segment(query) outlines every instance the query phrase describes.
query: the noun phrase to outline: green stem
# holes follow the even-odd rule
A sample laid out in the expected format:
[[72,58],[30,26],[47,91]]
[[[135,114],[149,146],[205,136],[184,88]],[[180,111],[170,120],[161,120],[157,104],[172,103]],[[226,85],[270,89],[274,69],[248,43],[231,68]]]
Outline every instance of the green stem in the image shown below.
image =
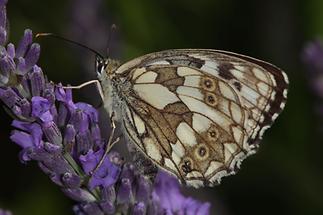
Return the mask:
[[[69,153],[64,153],[64,155],[63,155],[65,159],[73,169],[81,178],[86,179],[88,177],[83,171],[80,167],[75,161]],[[88,192],[92,194],[98,202],[100,199],[100,197],[98,189],[92,190],[92,191],[87,188],[86,188]]]

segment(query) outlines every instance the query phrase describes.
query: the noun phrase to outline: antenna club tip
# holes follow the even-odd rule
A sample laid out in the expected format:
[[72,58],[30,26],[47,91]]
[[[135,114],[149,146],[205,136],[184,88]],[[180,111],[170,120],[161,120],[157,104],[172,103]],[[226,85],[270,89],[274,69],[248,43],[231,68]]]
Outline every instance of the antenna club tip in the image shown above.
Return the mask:
[[35,38],[38,38],[44,36],[50,36],[53,34],[51,33],[37,33],[35,36]]

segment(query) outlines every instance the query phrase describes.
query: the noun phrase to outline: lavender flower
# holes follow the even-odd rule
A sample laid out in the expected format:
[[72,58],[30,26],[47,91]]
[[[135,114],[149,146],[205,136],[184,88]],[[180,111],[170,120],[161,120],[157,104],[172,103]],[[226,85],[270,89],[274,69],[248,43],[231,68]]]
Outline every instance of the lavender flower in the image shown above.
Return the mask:
[[12,215],[12,213],[10,211],[6,210],[4,210],[0,209],[0,215]]
[[124,161],[120,154],[111,151],[102,161],[102,165],[98,166],[103,157],[104,151],[107,146],[100,133],[98,112],[91,105],[84,103],[73,103],[71,90],[65,89],[60,85],[47,81],[40,67],[36,65],[40,52],[40,46],[32,41],[32,30],[26,30],[17,48],[12,44],[5,45],[7,38],[5,0],[0,0],[0,64],[0,98],[5,108],[14,118],[12,125],[15,129],[11,133],[10,139],[22,148],[20,155],[21,162],[36,161],[41,169],[48,175],[53,182],[59,186],[66,195],[77,202],[73,209],[77,215],[122,214],[178,214],[208,214],[209,208],[208,202],[203,204],[191,198],[186,198],[180,194],[178,182],[173,178],[162,173],[158,176],[155,187],[147,177],[139,173],[134,164]]
[[[321,100],[316,100],[316,110],[317,114],[321,117],[323,117],[323,45],[322,41],[318,40],[317,40],[307,44],[303,52],[303,53],[302,57],[304,62],[308,68],[307,72],[307,76],[309,84],[308,85],[312,90],[315,95]],[[321,131],[323,129],[322,125],[321,127]]]
[[159,207],[161,207],[165,214],[187,215],[204,214],[208,214],[210,209],[210,203],[202,203],[189,197],[185,197],[180,193],[178,180],[164,172],[160,171],[157,178],[153,194],[154,201],[159,202]]
[[322,41],[318,40],[315,41],[310,43],[305,47],[302,58],[308,67],[309,76],[308,76],[310,84],[308,85],[312,87],[314,93],[321,98],[323,98],[323,45]]

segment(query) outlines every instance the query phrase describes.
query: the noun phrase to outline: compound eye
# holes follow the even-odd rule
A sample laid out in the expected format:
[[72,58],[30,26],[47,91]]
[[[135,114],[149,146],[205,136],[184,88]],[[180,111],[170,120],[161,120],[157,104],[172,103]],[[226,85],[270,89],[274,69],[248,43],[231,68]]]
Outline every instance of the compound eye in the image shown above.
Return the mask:
[[98,58],[97,57],[96,64],[97,72],[99,73],[103,72],[103,71],[106,67],[107,66],[106,61],[105,63],[102,59]]

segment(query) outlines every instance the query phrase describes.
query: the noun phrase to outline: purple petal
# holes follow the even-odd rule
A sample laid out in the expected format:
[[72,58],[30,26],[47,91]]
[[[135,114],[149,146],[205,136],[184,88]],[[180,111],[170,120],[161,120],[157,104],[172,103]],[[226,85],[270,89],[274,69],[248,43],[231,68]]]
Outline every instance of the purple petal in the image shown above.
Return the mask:
[[29,101],[25,98],[24,98],[20,100],[18,105],[20,107],[22,116],[26,118],[28,118],[30,116],[31,112],[31,105]]
[[116,181],[117,181],[121,171],[121,169],[115,165],[111,163],[109,157],[107,157],[98,170],[94,172],[89,182],[89,188],[92,189],[93,189],[98,186],[107,187],[108,187],[116,183]]
[[49,142],[44,142],[44,146],[43,144],[44,149],[52,155],[59,154],[63,153],[62,152],[62,147],[59,145],[53,144]]
[[15,48],[14,44],[10,43],[7,45],[7,54],[12,58],[16,57],[15,56]]
[[75,142],[75,137],[76,133],[74,128],[73,125],[68,124],[66,127],[65,132],[64,141],[63,145],[64,145],[66,151],[68,152],[72,152],[73,150],[73,149]]
[[125,204],[133,202],[134,198],[133,196],[132,187],[130,179],[126,178],[122,178],[121,181],[121,183],[118,191],[117,198],[117,203],[120,204]]
[[195,214],[203,214],[207,215],[211,213],[210,212],[211,205],[208,201],[207,203],[202,203],[204,204],[200,205]]
[[97,203],[92,202],[90,203],[83,203],[78,205],[74,208],[73,209],[75,214],[80,215],[104,215],[104,213],[101,209]]
[[155,183],[155,188],[154,192],[156,193],[159,198],[161,207],[169,211],[179,211],[181,208],[182,204],[185,199],[181,194],[179,190],[179,185],[176,179],[173,177],[162,171],[159,171]]
[[20,75],[25,75],[28,70],[27,71],[25,59],[23,57],[19,57],[18,60],[16,73]]
[[31,135],[25,132],[20,131],[16,130],[14,130],[13,132],[12,130],[10,137],[11,141],[12,141],[18,145],[23,148],[33,147],[33,140]]
[[[56,98],[55,93],[55,87],[53,83],[47,83],[44,81],[44,85],[43,86],[44,89],[43,92],[44,90],[43,97],[46,98],[53,106],[55,103]],[[42,75],[42,78],[43,80],[45,79],[43,74],[41,71]],[[39,66],[34,66],[34,70],[32,71],[35,71],[35,67],[36,68]]]
[[29,151],[32,149],[30,148],[23,148],[19,153],[19,159],[21,163],[25,163],[31,160],[31,158],[29,156]]
[[32,42],[32,36],[33,38],[32,31],[30,29],[26,29],[24,33],[24,35],[20,41],[18,47],[17,45],[16,56],[17,58],[22,57],[24,57],[28,49]]
[[19,96],[17,94],[14,90],[10,88],[2,89],[0,87],[0,99],[5,103],[7,107],[12,108],[15,106],[16,102],[20,100]]
[[15,105],[15,106],[11,108],[12,113],[19,118],[20,117],[22,117],[22,111],[20,107]]
[[31,91],[33,96],[41,96],[42,93],[44,89],[45,85],[44,75],[43,74],[41,68],[35,65],[31,74],[30,80],[31,84]]
[[[3,46],[6,44],[8,35],[5,27],[0,26],[0,45]],[[2,11],[0,11],[0,17],[2,16]],[[0,22],[2,21],[1,18],[0,18]]]
[[81,186],[81,179],[78,175],[71,173],[65,173],[62,178],[62,181],[67,188],[77,188]]
[[96,201],[95,197],[89,192],[85,190],[80,188],[75,188],[77,189],[63,189],[63,191],[67,196],[76,201],[81,202],[92,202]]
[[53,117],[50,111],[47,111],[45,112],[38,117],[45,123],[52,122],[53,121]]
[[61,179],[61,175],[56,174],[46,166],[43,163],[39,162],[38,164],[40,169],[46,174],[47,174],[54,183],[60,186],[63,186]]
[[60,146],[62,145],[62,137],[61,133],[56,124],[52,121],[47,121],[41,126],[43,127],[43,131],[46,137],[49,142],[55,145]]
[[49,111],[51,106],[50,102],[46,99],[42,97],[36,96],[32,98],[32,116],[40,119],[44,122],[49,122],[53,120],[53,117]]
[[137,187],[136,196],[136,200],[138,201],[147,202],[149,200],[152,189],[152,185],[150,181],[145,178],[144,176],[140,175],[137,182],[138,183]]
[[89,150],[87,154],[83,155],[81,155],[79,159],[82,165],[83,169],[86,174],[88,174],[96,167],[100,160],[103,154],[103,151],[101,150],[95,152],[91,149],[92,150]]
[[70,111],[71,111],[76,109],[76,107],[72,100],[72,93],[71,89],[68,89],[64,90],[63,87],[57,87],[55,92],[56,96],[56,98],[57,100],[62,102],[66,104]]
[[102,200],[105,201],[114,203],[116,200],[116,191],[114,186],[111,186],[107,187],[102,187],[101,196],[102,196]]
[[45,145],[47,145],[45,151],[45,148],[34,148],[30,149],[28,156],[33,160],[40,161],[51,173],[51,175],[56,175],[62,177],[60,176],[64,174],[67,172],[74,173],[74,171],[70,165],[65,159],[62,155],[62,150],[57,149],[56,152],[53,147],[52,149],[48,150],[50,144],[46,143]]
[[91,137],[92,141],[96,144],[95,145],[101,148],[102,146],[102,141],[101,136],[100,129],[98,125],[99,124],[92,124],[90,131],[91,133]]
[[112,202],[107,201],[109,202],[104,202],[100,203],[100,206],[105,214],[114,214],[116,213],[116,209],[114,203]]
[[10,76],[13,71],[15,71],[15,64],[12,58],[8,57],[9,56],[4,56],[4,57],[0,59],[0,65],[1,77],[0,79],[1,83],[6,84],[8,83],[9,79]]
[[174,213],[179,214],[189,214],[187,215],[196,214],[204,214],[209,215],[210,203],[202,203],[198,201],[191,198],[187,198],[183,196],[180,192],[179,188],[179,184],[176,178],[162,171],[159,171],[155,183],[155,187],[153,195],[156,200],[159,201],[161,207],[170,214]]
[[76,146],[77,154],[84,154],[88,152],[92,147],[93,146],[91,138],[89,131],[87,131],[83,133],[78,133],[76,136],[76,140],[77,144]]
[[[118,166],[122,166],[124,163],[124,158],[122,157],[121,156],[119,153],[112,151],[111,152],[110,150],[109,155],[111,162]],[[124,170],[126,168],[123,168],[123,172]],[[125,166],[127,166],[126,164]]]
[[12,126],[22,130],[23,131],[27,132],[27,133],[31,134],[32,140],[34,146],[39,147],[41,143],[42,139],[42,134],[43,136],[42,130],[39,124],[35,123],[24,122],[16,120],[15,119],[12,123]]
[[64,105],[66,104],[60,103],[58,108],[58,112],[57,123],[59,127],[61,127],[65,126],[68,120],[69,120],[70,114],[66,106]]
[[133,164],[127,163],[123,166],[123,167],[121,175],[121,178],[127,178],[131,180],[132,181],[134,180],[135,176],[135,168]]
[[146,213],[146,205],[142,202],[138,202],[140,203],[136,203],[134,206],[133,213],[133,215],[145,215]]
[[26,65],[26,69],[29,70],[36,64],[39,58],[40,54],[40,45],[36,43],[33,43],[30,48],[27,52],[25,58]]
[[96,109],[92,106],[88,104],[80,102],[79,102],[75,104],[77,108],[83,110],[83,112],[87,115],[88,115],[89,118],[91,122],[95,122],[97,123],[99,119],[98,117],[98,113]]
[[[97,186],[99,186],[108,187],[116,182],[119,176],[121,171],[120,167],[117,166],[111,162],[109,156],[107,156],[104,161],[101,165],[93,174],[89,182],[89,186],[91,190]],[[85,155],[81,155],[79,159],[82,165],[84,172],[87,174],[91,173],[97,166],[101,159],[103,154],[102,150],[96,151],[98,152],[93,152],[93,150],[89,150],[89,152]]]
[[74,125],[76,131],[80,133],[84,133],[89,130],[89,120],[87,116],[81,109],[77,109],[72,115],[71,119],[69,123]]

